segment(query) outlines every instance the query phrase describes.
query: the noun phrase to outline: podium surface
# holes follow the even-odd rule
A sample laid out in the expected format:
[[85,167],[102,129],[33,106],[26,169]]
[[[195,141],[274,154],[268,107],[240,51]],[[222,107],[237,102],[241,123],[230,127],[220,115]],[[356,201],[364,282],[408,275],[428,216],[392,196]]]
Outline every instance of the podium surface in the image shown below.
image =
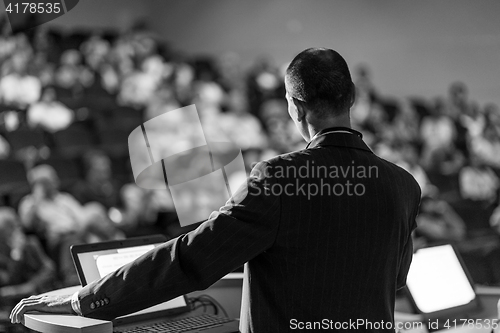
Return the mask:
[[[38,332],[45,333],[111,333],[113,330],[113,325],[111,321],[105,321],[71,315],[59,315],[40,313],[29,313],[24,315],[24,325],[29,328]],[[201,294],[208,294],[215,298],[226,309],[229,317],[238,317],[241,303],[241,293],[242,277],[238,274],[234,274],[225,277],[217,282],[207,290],[194,292],[187,296],[197,296]],[[485,287],[477,286],[476,291],[482,304],[482,311],[474,316],[476,318],[492,319],[497,317],[497,305],[500,295],[500,287]],[[482,328],[470,329],[466,327],[462,328],[458,328],[438,332],[460,333],[473,332],[482,332],[489,333],[491,329]],[[72,294],[82,287],[76,286],[52,291],[45,294],[56,295],[65,295]],[[396,310],[400,314],[409,310],[407,302],[396,301]],[[415,321],[417,315],[410,315],[405,318],[399,317],[400,321]],[[410,333],[420,333],[426,331],[411,330],[401,332]],[[396,314],[396,320],[398,321],[398,314]]]
[[[24,314],[24,326],[32,330],[43,333],[113,333],[113,325],[112,321],[108,321],[82,317],[74,315],[64,315],[32,312]],[[241,290],[243,277],[243,273],[230,273],[206,290],[193,292],[186,296],[195,297],[204,294],[209,295],[216,299],[225,309],[229,317],[235,318],[239,317],[241,302]],[[46,295],[70,295],[81,289],[81,286],[74,286],[51,291],[44,294]]]

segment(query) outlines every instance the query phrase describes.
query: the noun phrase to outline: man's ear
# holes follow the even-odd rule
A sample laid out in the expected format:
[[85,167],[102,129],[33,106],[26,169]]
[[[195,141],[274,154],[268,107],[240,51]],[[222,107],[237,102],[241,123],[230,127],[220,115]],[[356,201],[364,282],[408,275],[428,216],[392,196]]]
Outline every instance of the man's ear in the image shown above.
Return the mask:
[[351,91],[350,106],[348,107],[352,107],[356,99],[356,89],[355,84],[351,82],[352,86]]
[[292,98],[297,111],[297,122],[301,122],[306,116],[306,108],[303,102],[293,97]]

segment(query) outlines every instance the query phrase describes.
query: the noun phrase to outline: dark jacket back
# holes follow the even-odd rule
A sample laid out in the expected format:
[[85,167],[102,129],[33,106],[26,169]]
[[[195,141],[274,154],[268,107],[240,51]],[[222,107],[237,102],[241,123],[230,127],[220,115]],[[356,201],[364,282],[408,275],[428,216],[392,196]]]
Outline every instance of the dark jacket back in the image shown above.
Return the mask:
[[[420,189],[413,177],[402,169],[374,155],[354,130],[342,129],[338,132],[320,135],[312,141],[308,149],[280,156],[259,164],[253,169],[247,185],[242,187],[228,203],[195,230],[183,236],[168,242],[104,278],[85,287],[78,295],[84,316],[107,319],[133,312],[195,290],[205,289],[226,274],[246,263],[240,326],[241,332],[287,332],[293,330],[338,329],[342,331],[370,332],[391,331],[396,290],[404,285],[412,254],[411,232],[414,228],[420,197]],[[109,304],[93,309],[91,303],[105,298],[110,299]]]

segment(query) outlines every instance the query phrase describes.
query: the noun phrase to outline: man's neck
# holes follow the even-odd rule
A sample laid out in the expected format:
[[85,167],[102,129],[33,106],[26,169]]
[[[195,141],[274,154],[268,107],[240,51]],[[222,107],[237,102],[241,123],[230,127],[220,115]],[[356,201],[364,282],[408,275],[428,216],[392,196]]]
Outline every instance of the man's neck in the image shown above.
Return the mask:
[[318,133],[323,130],[334,127],[342,127],[351,128],[350,118],[348,114],[336,117],[332,117],[328,119],[324,119],[315,121],[308,124],[308,129],[310,137],[310,141]]

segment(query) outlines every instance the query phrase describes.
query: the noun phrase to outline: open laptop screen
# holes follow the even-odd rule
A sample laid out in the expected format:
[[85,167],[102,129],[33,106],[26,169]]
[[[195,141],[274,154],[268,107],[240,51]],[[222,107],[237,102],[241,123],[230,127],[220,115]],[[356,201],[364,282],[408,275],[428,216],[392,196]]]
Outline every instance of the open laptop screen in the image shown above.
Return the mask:
[[[71,252],[76,269],[82,286],[101,278],[110,273],[131,262],[147,252],[164,243],[167,239],[162,236],[152,236],[140,237],[117,241],[101,242],[99,243],[75,245],[71,247]],[[188,305],[184,296],[180,296],[167,302],[162,303],[126,316],[145,315],[160,312],[163,314],[166,311],[174,313],[187,311]]]
[[83,279],[80,282],[84,285],[101,278],[138,258],[142,255],[158,246],[160,244],[152,244],[148,245],[141,245],[105,250],[107,249],[78,253],[77,254],[81,266]]
[[418,312],[422,313],[425,317],[439,317],[445,313],[449,315],[454,313],[458,314],[463,313],[478,307],[476,295],[473,286],[465,268],[460,260],[458,255],[450,244],[436,246],[420,249],[414,254],[407,278],[407,286],[412,300]]

